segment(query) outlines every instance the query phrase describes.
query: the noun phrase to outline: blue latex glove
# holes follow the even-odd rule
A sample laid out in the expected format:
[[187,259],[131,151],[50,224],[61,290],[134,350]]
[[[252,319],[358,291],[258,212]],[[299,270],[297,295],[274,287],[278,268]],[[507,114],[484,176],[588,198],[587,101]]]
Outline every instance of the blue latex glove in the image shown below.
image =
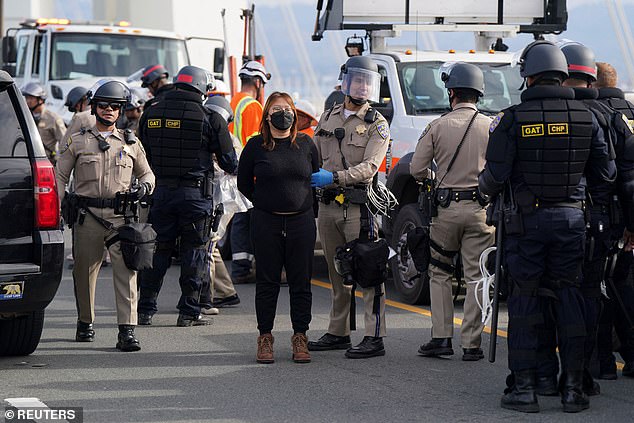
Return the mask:
[[319,188],[333,183],[333,173],[322,168],[317,172],[313,173],[311,176],[311,186]]

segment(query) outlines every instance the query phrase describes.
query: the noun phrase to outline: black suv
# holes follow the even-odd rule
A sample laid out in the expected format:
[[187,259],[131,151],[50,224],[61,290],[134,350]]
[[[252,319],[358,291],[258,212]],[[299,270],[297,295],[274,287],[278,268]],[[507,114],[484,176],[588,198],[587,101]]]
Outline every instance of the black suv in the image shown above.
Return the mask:
[[63,235],[60,228],[59,202],[53,166],[48,160],[35,123],[21,94],[10,75],[4,71],[0,71],[0,301],[0,356],[15,355],[28,355],[36,349],[40,339],[44,320],[44,310],[54,297],[62,277],[64,253]]

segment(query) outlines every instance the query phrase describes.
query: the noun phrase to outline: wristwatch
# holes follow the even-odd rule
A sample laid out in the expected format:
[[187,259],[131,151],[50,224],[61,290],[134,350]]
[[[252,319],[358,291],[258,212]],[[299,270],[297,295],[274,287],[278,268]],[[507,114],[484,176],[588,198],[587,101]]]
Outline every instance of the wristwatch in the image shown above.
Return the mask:
[[339,183],[339,181],[338,172],[334,171],[333,173],[332,171],[333,180],[333,184],[338,185]]

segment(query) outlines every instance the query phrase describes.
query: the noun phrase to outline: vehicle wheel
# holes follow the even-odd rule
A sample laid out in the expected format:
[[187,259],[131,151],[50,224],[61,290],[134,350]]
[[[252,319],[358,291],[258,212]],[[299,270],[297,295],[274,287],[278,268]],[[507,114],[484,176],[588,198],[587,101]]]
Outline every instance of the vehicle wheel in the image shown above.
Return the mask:
[[29,313],[30,314],[12,319],[0,320],[0,356],[19,356],[31,354],[37,347],[39,343],[43,327],[44,317],[44,310],[40,310]]
[[407,247],[407,232],[416,227],[423,226],[422,216],[416,204],[407,204],[399,212],[394,225],[392,240],[392,245],[397,254],[391,259],[391,266],[394,283],[396,289],[400,294],[404,302],[411,304],[421,304],[428,305],[430,302],[429,278],[427,273],[422,274],[416,270],[415,266]]

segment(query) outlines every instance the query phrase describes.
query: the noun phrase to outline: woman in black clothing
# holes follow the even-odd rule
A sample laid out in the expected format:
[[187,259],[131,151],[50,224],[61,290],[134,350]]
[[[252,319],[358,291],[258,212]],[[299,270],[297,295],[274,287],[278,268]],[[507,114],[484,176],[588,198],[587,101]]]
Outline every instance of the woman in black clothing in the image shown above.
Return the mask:
[[297,113],[291,97],[286,93],[274,92],[268,98],[263,110],[263,117],[259,134],[249,139],[240,157],[237,183],[239,189],[254,205],[251,220],[251,236],[257,263],[256,272],[256,295],[255,302],[259,334],[256,360],[261,363],[274,363],[272,332],[281,282],[282,267],[286,269],[290,298],[290,312],[294,334],[291,340],[294,361],[302,363],[310,362],[306,335],[311,319],[312,296],[311,291],[311,281],[316,231],[311,175],[319,170],[317,151],[311,137],[297,132]]

